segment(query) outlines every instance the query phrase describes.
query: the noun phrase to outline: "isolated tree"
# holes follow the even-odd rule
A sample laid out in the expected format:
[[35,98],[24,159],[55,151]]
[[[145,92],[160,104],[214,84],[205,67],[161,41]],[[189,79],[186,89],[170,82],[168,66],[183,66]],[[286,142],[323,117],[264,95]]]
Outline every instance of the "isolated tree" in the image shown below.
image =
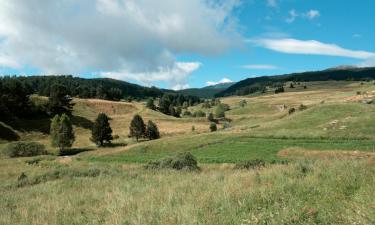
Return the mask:
[[175,106],[171,105],[169,107],[169,115],[174,116],[176,116],[176,112],[174,107]]
[[70,119],[66,114],[62,114],[62,116],[56,115],[53,119],[51,123],[50,132],[51,130],[51,143],[53,147],[58,147],[61,155],[64,153],[66,148],[70,148],[74,142],[75,138],[75,137],[72,125]]
[[158,139],[160,138],[160,134],[158,128],[156,124],[150,120],[149,120],[147,124],[146,131],[146,137],[150,140]]
[[139,138],[143,137],[145,136],[145,132],[146,128],[143,120],[141,116],[137,114],[133,117],[133,118],[130,125],[130,132],[129,136],[131,137],[135,137],[138,142]]
[[155,110],[156,108],[155,103],[154,105],[154,100],[151,98],[149,98],[146,103],[146,107],[152,110]]
[[216,118],[225,118],[225,111],[226,111],[224,107],[223,108],[222,104],[220,104],[216,107],[215,114]]
[[216,123],[212,122],[210,123],[210,127],[209,127],[211,132],[217,131],[217,127]]
[[187,109],[189,106],[187,101],[184,101],[182,107],[183,109]]
[[213,122],[214,122],[214,117],[213,113],[209,113],[207,117],[208,121]]
[[93,126],[92,131],[92,136],[90,140],[99,146],[103,146],[104,142],[104,141],[110,143],[113,138],[112,134],[112,130],[109,123],[110,118],[105,114],[104,113],[100,113],[97,117]]
[[73,104],[71,103],[72,99],[68,94],[68,91],[65,85],[55,84],[51,87],[49,97],[48,106],[50,113],[53,115],[59,114],[60,115],[64,113],[70,114],[72,110]]
[[290,88],[294,88],[294,87],[293,83],[290,83]]

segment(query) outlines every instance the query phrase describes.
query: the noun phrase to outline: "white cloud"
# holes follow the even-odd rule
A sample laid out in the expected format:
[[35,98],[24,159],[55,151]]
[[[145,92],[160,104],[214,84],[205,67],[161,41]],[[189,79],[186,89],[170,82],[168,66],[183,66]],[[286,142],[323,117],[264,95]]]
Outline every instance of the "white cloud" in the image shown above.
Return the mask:
[[135,80],[149,86],[154,82],[157,81],[167,82],[171,88],[175,90],[184,89],[189,87],[188,82],[188,77],[191,73],[200,68],[201,64],[197,62],[177,62],[171,67],[161,67],[156,71],[148,71],[136,73],[133,73],[126,70],[117,71],[109,72],[101,72],[100,75],[106,77],[124,80],[125,79]]
[[310,10],[304,14],[304,16],[311,20],[315,18],[320,16],[320,12],[317,10]]
[[277,0],[267,0],[267,4],[269,7],[273,7],[273,8],[277,7]]
[[356,33],[351,36],[354,38],[361,38],[362,36],[363,35],[359,34]]
[[375,58],[375,53],[373,52],[352,50],[346,49],[339,46],[335,44],[328,44],[324,43],[314,40],[307,40],[285,39],[253,39],[248,41],[253,43],[257,45],[271,50],[284,53],[295,54],[321,55],[334,56],[338,56],[351,58],[364,59],[368,59]]
[[249,65],[244,65],[240,67],[244,69],[249,69],[264,70],[271,70],[278,69],[278,67],[273,65],[259,64],[253,64]]
[[237,31],[236,18],[232,18],[232,12],[239,4],[239,0],[218,1],[212,0],[165,0],[161,1],[149,0],[82,0],[78,1],[70,0],[53,1],[37,0],[0,0],[0,50],[2,57],[0,65],[13,68],[21,65],[29,65],[47,73],[68,74],[87,73],[87,71],[125,71],[135,76],[145,74],[154,74],[163,71],[173,71],[177,64],[175,55],[189,53],[208,55],[216,55],[239,43],[241,38]]
[[289,11],[289,16],[285,21],[288,23],[293,23],[298,17],[305,18],[311,20],[312,20],[320,16],[320,12],[318,10],[312,9],[304,13],[299,13],[294,9],[293,9]]
[[211,86],[219,84],[229,83],[233,82],[233,81],[227,78],[222,78],[221,80],[217,82],[209,81],[206,82],[207,86]]
[[289,12],[289,16],[286,20],[287,23],[293,23],[298,16],[299,16],[297,12],[293,9],[294,10],[290,10]]

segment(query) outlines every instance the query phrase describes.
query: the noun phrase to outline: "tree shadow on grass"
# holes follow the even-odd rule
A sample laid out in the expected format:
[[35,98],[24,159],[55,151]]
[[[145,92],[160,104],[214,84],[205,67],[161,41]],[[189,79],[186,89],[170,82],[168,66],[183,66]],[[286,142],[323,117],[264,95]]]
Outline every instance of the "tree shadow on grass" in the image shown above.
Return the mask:
[[70,156],[78,154],[83,152],[92,151],[96,149],[91,147],[86,147],[84,148],[75,148],[67,149],[62,152],[59,153],[59,156]]
[[19,119],[7,121],[7,125],[11,126],[13,129],[22,132],[40,132],[44,134],[49,134],[50,130],[50,119],[48,118],[45,118],[41,119],[37,119],[33,120],[29,119]]
[[79,116],[72,115],[71,118],[72,123],[73,125],[87,129],[92,129],[94,123],[90,120],[86,118]]
[[106,143],[103,147],[111,148],[120,147],[124,147],[128,145],[127,143]]
[[6,140],[9,141],[16,141],[20,139],[19,135],[16,133],[10,128],[1,123],[0,124],[0,139]]

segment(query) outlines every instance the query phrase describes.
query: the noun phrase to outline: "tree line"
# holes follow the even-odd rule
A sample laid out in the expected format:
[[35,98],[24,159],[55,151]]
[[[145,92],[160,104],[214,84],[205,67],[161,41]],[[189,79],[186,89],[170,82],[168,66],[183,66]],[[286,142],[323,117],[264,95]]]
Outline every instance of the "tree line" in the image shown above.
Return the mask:
[[176,117],[180,117],[182,112],[182,109],[187,109],[188,107],[196,105],[202,102],[202,101],[199,97],[193,96],[187,96],[180,94],[164,94],[159,100],[157,105],[156,106],[155,101],[153,98],[149,98],[146,103],[146,107],[152,110],[157,110],[167,115],[170,115]]

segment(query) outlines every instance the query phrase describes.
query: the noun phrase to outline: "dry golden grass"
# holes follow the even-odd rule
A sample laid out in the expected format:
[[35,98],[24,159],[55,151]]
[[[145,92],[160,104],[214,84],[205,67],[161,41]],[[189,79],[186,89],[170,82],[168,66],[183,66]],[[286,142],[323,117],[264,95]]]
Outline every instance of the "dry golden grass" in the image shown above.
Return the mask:
[[323,150],[325,151],[317,150],[305,150],[307,149],[292,147],[294,148],[289,148],[279,151],[277,155],[278,157],[292,159],[333,159],[331,158],[340,159],[367,159],[371,160],[371,161],[375,159],[375,153],[371,152],[352,151],[330,150],[332,151]]

